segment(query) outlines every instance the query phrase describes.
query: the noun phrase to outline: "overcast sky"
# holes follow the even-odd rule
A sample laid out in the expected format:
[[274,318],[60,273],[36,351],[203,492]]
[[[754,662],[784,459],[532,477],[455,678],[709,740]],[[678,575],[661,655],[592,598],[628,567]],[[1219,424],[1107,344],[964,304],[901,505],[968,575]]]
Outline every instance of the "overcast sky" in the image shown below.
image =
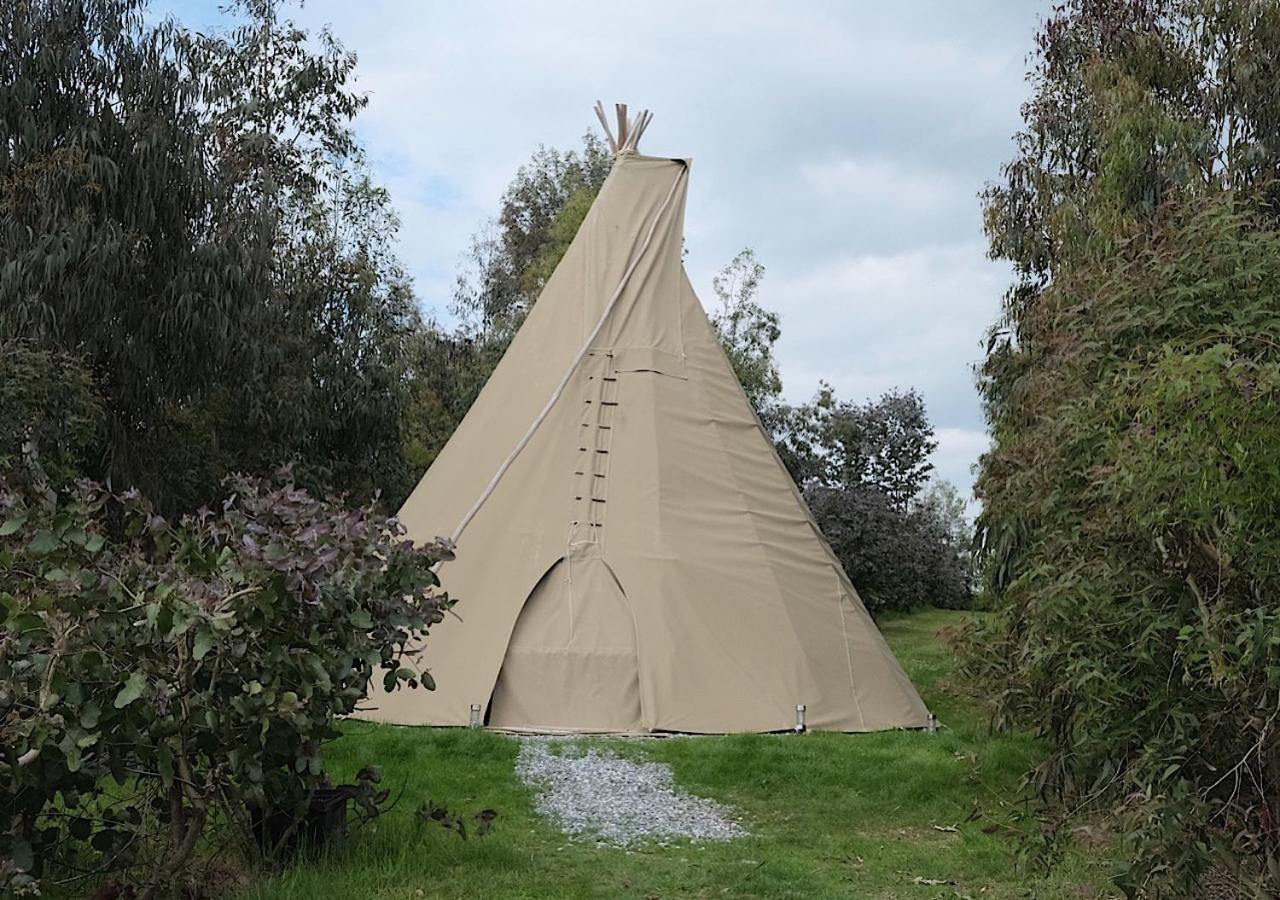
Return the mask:
[[[293,16],[308,28],[327,24],[359,58],[359,85],[371,98],[357,125],[379,178],[389,187],[404,222],[399,247],[426,310],[445,318],[452,282],[471,234],[496,211],[500,195],[516,170],[539,145],[572,148],[595,122],[591,109],[596,98],[654,110],[641,151],[693,159],[686,227],[689,271],[705,305],[714,300],[710,278],[741,248],[751,246],[767,269],[759,299],[781,315],[780,366],[787,399],[805,400],[825,378],[842,398],[862,400],[896,386],[920,389],[941,442],[935,460],[939,474],[969,492],[972,465],[987,443],[972,370],[1008,279],[1006,266],[986,260],[978,193],[1009,155],[1026,89],[1023,78],[1034,32],[1049,5],[1045,0],[857,0],[750,2],[648,0],[644,4],[501,0],[311,0]],[[198,28],[218,21],[217,0],[162,0],[157,7]]]

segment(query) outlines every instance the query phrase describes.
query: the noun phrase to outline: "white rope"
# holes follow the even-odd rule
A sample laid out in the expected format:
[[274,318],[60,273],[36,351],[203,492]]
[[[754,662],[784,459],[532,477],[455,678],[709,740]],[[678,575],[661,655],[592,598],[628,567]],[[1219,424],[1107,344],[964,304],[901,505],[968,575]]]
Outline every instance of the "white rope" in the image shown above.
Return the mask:
[[656,229],[687,173],[687,167],[682,165],[667,195],[650,225],[642,243],[623,275],[595,326],[583,344],[550,397],[534,421],[495,473],[482,493],[461,520],[450,536],[450,541],[456,544],[466,528],[495,490],[501,479],[535,434],[565,390],[574,372],[588,353],[618,301],[636,268],[650,245]]

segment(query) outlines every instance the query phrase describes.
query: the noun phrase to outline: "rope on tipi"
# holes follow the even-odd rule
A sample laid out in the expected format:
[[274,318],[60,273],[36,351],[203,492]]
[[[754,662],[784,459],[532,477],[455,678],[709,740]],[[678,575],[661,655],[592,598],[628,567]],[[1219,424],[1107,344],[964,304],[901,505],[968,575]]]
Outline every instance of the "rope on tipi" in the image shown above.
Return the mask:
[[615,156],[627,153],[637,153],[639,141],[652,118],[652,112],[643,109],[635,118],[628,119],[626,104],[615,104],[617,135],[612,131],[602,102],[597,101],[595,108],[596,114],[604,130],[609,145]]

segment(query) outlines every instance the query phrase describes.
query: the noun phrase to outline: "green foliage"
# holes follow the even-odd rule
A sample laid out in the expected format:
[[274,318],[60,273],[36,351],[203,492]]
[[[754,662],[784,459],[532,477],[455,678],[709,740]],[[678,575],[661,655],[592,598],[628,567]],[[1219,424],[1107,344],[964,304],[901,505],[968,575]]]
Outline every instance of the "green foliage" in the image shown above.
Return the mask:
[[472,335],[513,335],[567,249],[612,166],[612,155],[594,132],[585,133],[581,152],[542,147],[520,168],[502,196],[499,214],[492,224],[473,238],[467,269],[459,276],[454,298],[454,309]]
[[773,416],[778,454],[803,492],[818,524],[867,607],[875,615],[887,610],[906,610],[925,603],[947,608],[967,608],[971,601],[971,577],[964,534],[955,521],[955,508],[921,493],[933,468],[928,459],[937,445],[921,396],[914,391],[894,391],[862,404],[837,400],[830,385],[823,384],[812,402],[795,407],[779,406]]
[[408,488],[398,425],[403,403],[403,334],[417,323],[408,283],[389,251],[396,224],[385,193],[369,183],[349,124],[365,100],[349,88],[355,61],[325,32],[315,39],[278,17],[275,2],[256,0],[233,7],[234,26],[221,39],[192,34],[169,20],[156,23],[140,0],[17,0],[0,10],[0,260],[0,331],[38,348],[83,357],[102,400],[103,427],[86,474],[141,487],[165,510],[192,509],[216,496],[222,478],[231,470],[266,472],[284,460],[297,459],[299,477],[320,488],[402,495]]
[[101,401],[86,370],[71,356],[36,350],[20,342],[0,343],[0,422],[7,423],[0,435],[0,473],[19,467],[25,455],[36,453],[50,480],[60,485],[72,482],[90,467],[90,454],[98,439],[101,425]]
[[930,480],[927,488],[915,497],[910,505],[910,512],[917,516],[939,535],[938,541],[947,548],[946,565],[946,584],[958,586],[958,590],[943,591],[930,597],[931,604],[941,608],[970,609],[973,605],[973,593],[978,581],[978,569],[974,552],[975,536],[973,523],[968,513],[968,504],[956,487],[947,480],[935,477]]
[[351,126],[367,99],[351,90],[356,61],[326,29],[314,36],[279,17],[277,0],[243,0],[234,9],[243,22],[216,46],[214,69],[222,85],[212,121],[235,179],[238,202],[271,256],[263,297],[273,316],[267,333],[256,338],[263,382],[252,395],[221,411],[215,420],[228,446],[235,447],[235,466],[266,472],[281,460],[293,460],[296,478],[319,491],[339,490],[367,497],[381,489],[395,509],[420,473],[410,470],[403,457],[402,422],[408,400],[405,380],[411,342],[421,325],[412,287],[391,247],[400,224],[386,190],[373,181]]
[[1207,875],[1265,895],[1280,889],[1275,699],[1280,689],[1280,615],[1274,606],[1280,550],[1275,511],[1280,500],[1280,234],[1276,232],[1275,177],[1279,172],[1280,7],[1243,1],[1124,3],[1068,3],[1046,23],[1017,157],[986,196],[992,254],[1013,260],[1017,275],[980,378],[996,446],[982,461],[980,534],[990,595],[998,615],[972,635],[968,666],[997,695],[1000,721],[1029,721],[1050,739],[1052,754],[1030,774],[1051,837],[1079,810],[1104,805],[1125,822],[1132,864],[1118,878],[1128,894],[1202,896]]
[[921,395],[914,390],[886,392],[880,399],[862,404],[837,400],[833,388],[824,382],[812,402],[785,410],[784,429],[777,439],[781,455],[798,484],[831,486],[868,485],[884,493],[894,505],[904,508],[919,494],[934,467],[928,459],[937,446]]
[[415,472],[423,472],[433,461],[464,417],[508,346],[509,336],[473,335],[462,329],[448,332],[430,323],[414,335],[409,345],[409,396],[402,426],[405,443],[405,457]]
[[856,484],[847,486],[829,487],[811,485],[804,495],[817,522],[869,612],[875,617],[889,610],[904,611],[927,605],[943,608],[968,608],[971,600],[971,588],[963,562],[936,514],[928,507],[903,508],[895,505],[885,493],[870,485]]
[[592,205],[600,186],[587,183],[575,188],[551,223],[530,262],[521,281],[523,289],[531,296],[536,298],[548,281],[576,235]]
[[145,415],[164,399],[185,395],[192,380],[207,378],[235,361],[237,340],[252,327],[237,299],[253,275],[243,239],[234,231],[227,193],[204,161],[209,151],[203,120],[205,54],[197,41],[170,24],[146,26],[143,3],[102,0],[73,4],[19,0],[0,9],[0,32],[6,50],[0,62],[0,240],[4,262],[0,284],[0,326],[6,335],[84,352],[110,383],[113,418],[124,424]]
[[959,548],[971,548],[974,540],[974,531],[973,524],[968,514],[966,500],[954,484],[945,479],[933,476],[926,487],[912,502],[918,507],[929,508],[950,537],[952,543]]
[[8,857],[15,886],[49,872],[124,870],[152,892],[183,888],[188,860],[211,819],[248,831],[250,809],[301,811],[325,775],[319,748],[335,735],[334,719],[352,713],[376,676],[388,687],[434,687],[430,675],[410,653],[454,602],[440,591],[432,566],[450,554],[441,544],[414,548],[398,526],[369,508],[345,509],[314,499],[292,485],[233,479],[219,513],[204,509],[173,524],[158,515],[134,492],[116,496],[84,482],[67,494],[11,479],[0,493],[0,816],[0,857]]
[[766,269],[756,258],[752,249],[741,250],[713,279],[713,289],[719,301],[720,306],[711,318],[721,344],[751,404],[767,425],[775,418],[782,387],[772,350],[781,334],[778,314],[761,306],[755,298]]

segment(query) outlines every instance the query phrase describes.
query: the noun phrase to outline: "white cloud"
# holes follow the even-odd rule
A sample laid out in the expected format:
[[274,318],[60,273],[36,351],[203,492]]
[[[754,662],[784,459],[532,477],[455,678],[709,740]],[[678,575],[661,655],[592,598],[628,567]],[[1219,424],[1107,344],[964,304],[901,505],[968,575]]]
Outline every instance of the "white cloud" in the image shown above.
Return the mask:
[[856,203],[865,213],[879,217],[900,215],[905,211],[913,218],[945,214],[956,205],[973,206],[973,186],[945,172],[910,168],[892,160],[878,158],[840,157],[819,162],[802,162],[799,169],[803,186],[825,207],[843,208]]
[[852,399],[875,395],[894,387],[916,387],[924,393],[935,422],[942,426],[979,424],[971,366],[979,360],[982,330],[996,317],[1005,268],[985,260],[980,244],[916,248],[896,254],[837,257],[814,268],[798,271],[782,270],[767,287],[770,299],[783,316],[783,338],[778,347],[789,396],[805,396],[820,377],[832,382],[839,393]]
[[934,455],[935,475],[956,485],[969,503],[972,512],[975,505],[970,488],[973,477],[973,467],[979,456],[990,448],[990,438],[985,430],[965,428],[940,428],[936,433],[938,447]]

